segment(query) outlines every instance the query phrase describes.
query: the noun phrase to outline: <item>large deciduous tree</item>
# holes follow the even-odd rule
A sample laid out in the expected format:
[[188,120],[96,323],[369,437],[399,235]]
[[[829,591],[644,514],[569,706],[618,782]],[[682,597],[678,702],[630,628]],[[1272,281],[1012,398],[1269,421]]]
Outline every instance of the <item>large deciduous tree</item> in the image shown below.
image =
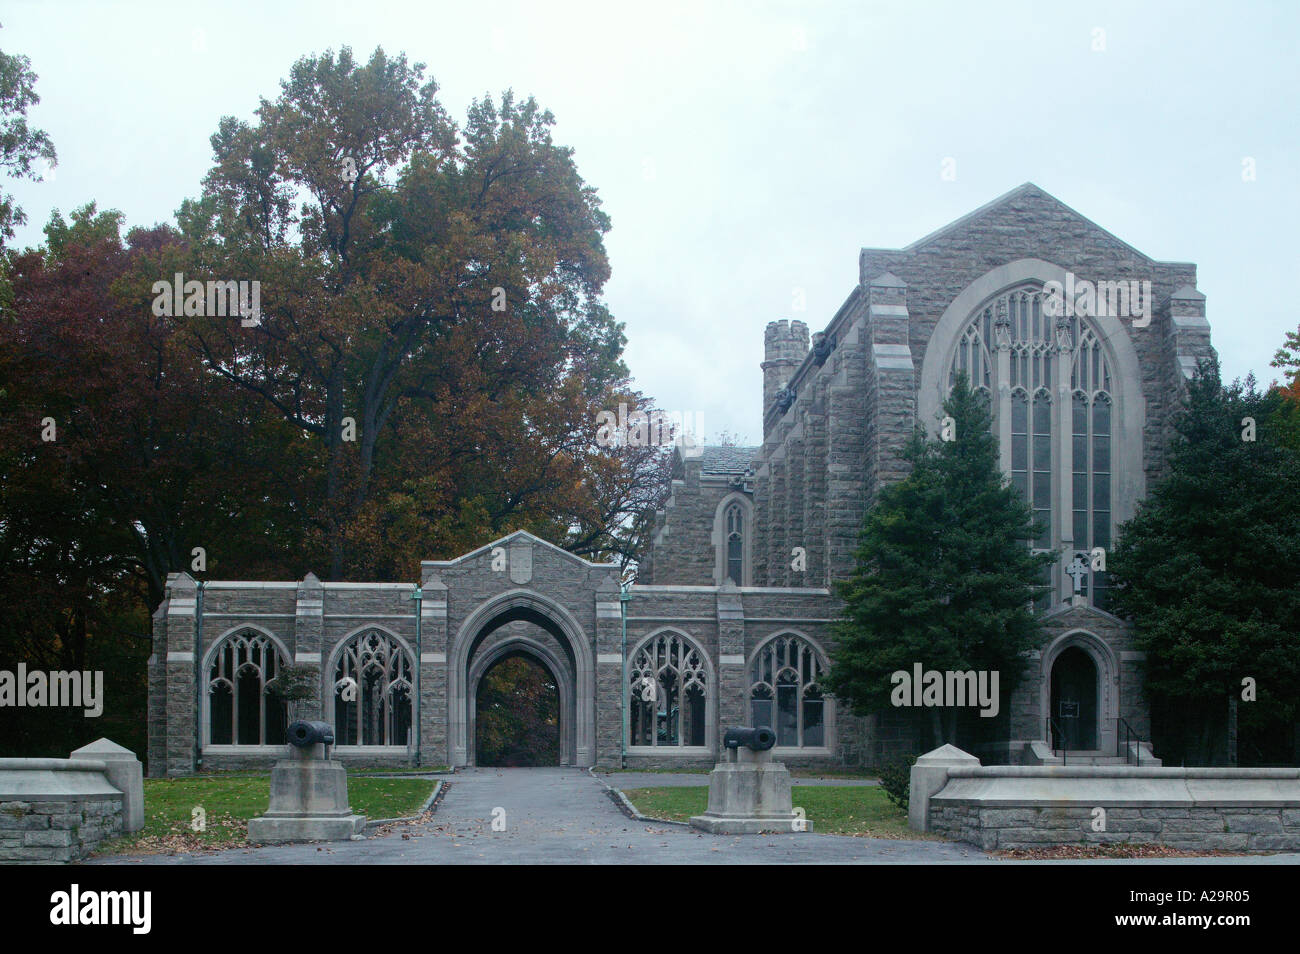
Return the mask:
[[[48,133],[28,126],[27,111],[41,101],[34,88],[38,78],[32,70],[29,57],[0,52],[0,169],[7,175],[41,181],[42,175],[35,163],[44,159],[51,167],[56,161],[55,149]],[[10,194],[0,192],[0,249],[15,236],[15,226],[26,223],[26,216]]]
[[119,212],[97,212],[93,204],[73,212],[69,222],[56,212],[47,228],[47,247],[11,256],[12,306],[0,319],[0,603],[0,669],[104,670],[108,697],[100,720],[84,720],[79,710],[5,710],[3,737],[23,751],[66,755],[68,740],[90,741],[103,734],[142,744],[143,663],[150,646],[149,613],[161,601],[168,572],[191,568],[194,547],[205,549],[210,569],[235,577],[289,573],[294,563],[281,561],[302,530],[283,489],[266,483],[258,459],[292,454],[298,438],[284,422],[257,416],[261,403],[205,372],[190,348],[178,341],[176,321],[152,316],[146,295],[160,252],[174,248],[179,236],[167,228],[133,230],[123,241]]
[[[189,328],[208,368],[259,397],[321,449],[324,465],[311,519],[331,577],[410,575],[419,556],[444,555],[511,529],[526,528],[593,556],[626,556],[625,532],[652,492],[636,469],[657,466],[657,456],[607,455],[593,444],[595,414],[627,389],[622,332],[599,299],[609,272],[602,239],[610,223],[574,166],[572,151],[551,141],[553,118],[530,99],[520,103],[510,94],[474,103],[462,130],[447,117],[422,66],[378,51],[362,65],[345,49],[297,62],[276,101],[262,101],[254,125],[226,118],[212,139],[216,158],[201,199],[186,205],[180,217],[192,250],[193,277],[260,280],[262,320],[254,325],[224,317],[191,318]],[[644,488],[628,501],[627,486]]]

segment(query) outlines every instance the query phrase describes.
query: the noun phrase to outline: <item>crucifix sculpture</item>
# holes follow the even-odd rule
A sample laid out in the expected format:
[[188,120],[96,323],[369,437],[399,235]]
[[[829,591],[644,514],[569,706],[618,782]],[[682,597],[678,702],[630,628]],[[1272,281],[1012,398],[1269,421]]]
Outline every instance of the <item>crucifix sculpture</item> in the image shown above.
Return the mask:
[[1080,595],[1082,590],[1082,579],[1089,573],[1089,567],[1080,554],[1076,554],[1072,563],[1066,568],[1065,572],[1073,578],[1073,591],[1076,596]]

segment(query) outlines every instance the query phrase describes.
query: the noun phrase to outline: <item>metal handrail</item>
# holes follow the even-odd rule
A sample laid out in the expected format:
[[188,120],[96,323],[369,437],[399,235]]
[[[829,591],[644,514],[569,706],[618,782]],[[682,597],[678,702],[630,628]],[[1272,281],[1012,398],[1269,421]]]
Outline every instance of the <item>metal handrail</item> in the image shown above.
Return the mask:
[[1056,748],[1052,744],[1053,730],[1054,728],[1062,743],[1061,751],[1062,765],[1067,764],[1067,750],[1065,744],[1065,736],[1063,730],[1053,717],[1049,716],[1046,719],[1046,735],[1050,750],[1055,756]]
[[[1130,760],[1129,752],[1131,746],[1134,753],[1135,765],[1140,766],[1140,745],[1143,740],[1123,717],[1118,717],[1117,722],[1117,730],[1116,734],[1117,744],[1119,740],[1121,727],[1124,733],[1123,752],[1127,765]],[[1138,743],[1135,747],[1131,745],[1134,741]]]

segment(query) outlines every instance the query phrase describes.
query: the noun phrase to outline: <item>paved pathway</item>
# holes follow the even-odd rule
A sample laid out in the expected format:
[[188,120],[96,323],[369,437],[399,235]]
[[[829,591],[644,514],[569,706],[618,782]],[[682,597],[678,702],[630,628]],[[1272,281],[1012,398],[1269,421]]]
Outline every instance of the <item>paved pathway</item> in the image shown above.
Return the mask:
[[[867,839],[808,834],[745,836],[712,836],[679,825],[655,825],[634,821],[622,813],[600,780],[577,768],[535,769],[467,769],[455,773],[430,823],[403,826],[386,835],[325,845],[274,846],[175,856],[111,857],[94,863],[222,864],[303,863],[384,864],[519,863],[790,863],[794,862],[955,863],[985,862],[990,859],[972,847],[940,842]],[[506,831],[494,832],[491,826],[494,808],[505,809]],[[667,776],[687,779],[694,784],[706,784],[706,776]],[[626,776],[618,775],[616,784],[631,788]],[[648,775],[662,785],[663,775]]]
[[[597,777],[614,787],[625,791],[638,788],[708,786],[708,773],[630,772],[596,773]],[[871,786],[880,784],[875,778],[871,779],[836,777],[808,777],[792,776],[794,786],[805,785],[828,786]]]
[[[622,813],[600,780],[579,769],[465,769],[447,778],[448,788],[430,822],[398,826],[385,835],[371,835],[361,841],[239,849],[190,855],[108,856],[92,864],[291,864],[314,863],[361,864],[518,864],[613,863],[666,864],[799,863],[1012,864],[1016,862],[993,859],[973,847],[949,842],[872,839],[806,833],[738,837],[708,835],[682,826],[649,824],[632,820]],[[1296,864],[1300,856],[1288,855],[1143,861],[1092,861],[1088,864],[1145,863],[1232,863]],[[629,788],[659,784],[702,783],[704,775],[607,775],[613,785]],[[506,831],[492,832],[493,809],[505,809]]]

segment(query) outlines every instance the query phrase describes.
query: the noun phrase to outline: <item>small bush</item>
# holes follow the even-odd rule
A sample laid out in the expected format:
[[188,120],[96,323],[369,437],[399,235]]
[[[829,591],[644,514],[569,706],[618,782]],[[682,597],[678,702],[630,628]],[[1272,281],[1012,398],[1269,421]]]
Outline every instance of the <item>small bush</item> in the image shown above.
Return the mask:
[[908,810],[910,775],[910,771],[918,756],[916,753],[911,755],[896,757],[883,763],[880,770],[880,783],[888,799],[904,811]]

